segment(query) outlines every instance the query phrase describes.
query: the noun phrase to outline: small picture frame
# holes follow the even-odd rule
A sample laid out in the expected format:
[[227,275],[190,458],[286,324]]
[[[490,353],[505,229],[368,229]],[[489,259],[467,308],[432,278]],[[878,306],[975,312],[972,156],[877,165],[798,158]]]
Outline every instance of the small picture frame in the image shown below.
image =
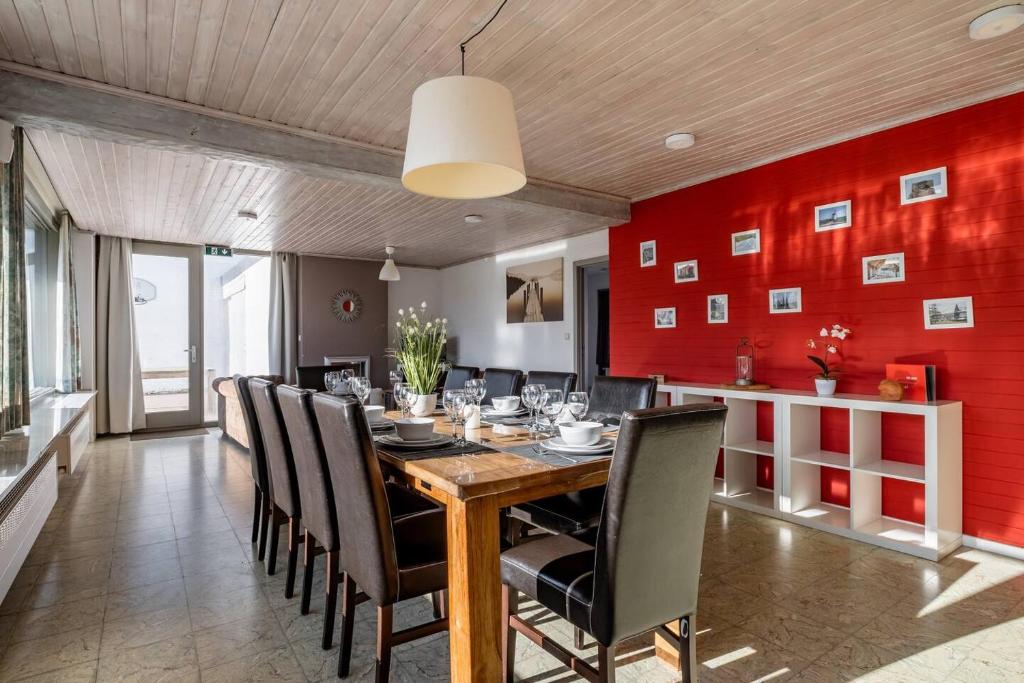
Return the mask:
[[667,307],[665,308],[656,308],[654,311],[654,317],[655,329],[676,328],[676,307]]
[[650,267],[656,265],[656,241],[652,240],[640,243],[640,267]]
[[862,281],[865,285],[900,282],[905,282],[905,258],[903,252],[862,257]]
[[698,281],[698,264],[697,260],[691,260],[687,261],[677,262],[674,265],[674,271],[675,283],[679,283],[694,282]]
[[800,287],[795,288],[775,289],[769,291],[770,314],[798,313],[802,311],[802,291]]
[[852,200],[846,200],[829,204],[816,206],[814,210],[815,232],[823,232],[852,227]]
[[901,205],[909,204],[948,197],[947,172],[946,166],[932,169],[901,176],[900,181]]
[[932,330],[939,329],[974,328],[973,298],[970,296],[939,299],[924,300],[923,304],[924,320],[925,329]]
[[708,296],[707,322],[710,324],[723,324],[728,323],[728,294],[716,294]]
[[745,231],[731,234],[732,252],[733,256],[759,253],[761,248],[760,239],[760,232],[759,227]]

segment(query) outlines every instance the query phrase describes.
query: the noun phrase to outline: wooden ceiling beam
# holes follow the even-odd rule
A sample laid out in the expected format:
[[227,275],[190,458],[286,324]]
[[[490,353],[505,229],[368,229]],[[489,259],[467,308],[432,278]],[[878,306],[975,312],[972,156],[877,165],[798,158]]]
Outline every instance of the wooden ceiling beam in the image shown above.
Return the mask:
[[[296,172],[315,177],[391,189],[401,188],[402,152],[233,114],[16,64],[0,61],[0,117],[19,125],[50,130],[117,143],[141,145]],[[620,224],[630,219],[629,199],[531,179],[522,190],[507,196],[483,201],[553,217],[566,214],[592,221],[595,227]]]

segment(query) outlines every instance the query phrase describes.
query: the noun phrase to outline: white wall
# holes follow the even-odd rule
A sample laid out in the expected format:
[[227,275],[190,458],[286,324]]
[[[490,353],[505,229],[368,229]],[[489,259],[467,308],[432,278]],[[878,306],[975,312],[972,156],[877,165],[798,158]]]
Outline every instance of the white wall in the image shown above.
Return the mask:
[[[449,320],[450,347],[454,349],[454,358],[458,363],[482,367],[504,367],[531,370],[573,371],[575,342],[574,305],[574,262],[608,255],[608,230],[601,231],[443,269],[441,273],[441,296],[444,314]],[[508,266],[559,256],[564,258],[563,283],[564,319],[560,322],[506,324],[505,270]]]

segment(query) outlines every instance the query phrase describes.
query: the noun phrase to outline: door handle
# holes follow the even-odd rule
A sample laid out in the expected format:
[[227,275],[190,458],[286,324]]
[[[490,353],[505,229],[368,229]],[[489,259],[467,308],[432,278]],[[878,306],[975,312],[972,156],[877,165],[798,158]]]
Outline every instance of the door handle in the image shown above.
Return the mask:
[[183,350],[187,353],[190,353],[191,363],[195,364],[197,361],[197,345],[193,345]]

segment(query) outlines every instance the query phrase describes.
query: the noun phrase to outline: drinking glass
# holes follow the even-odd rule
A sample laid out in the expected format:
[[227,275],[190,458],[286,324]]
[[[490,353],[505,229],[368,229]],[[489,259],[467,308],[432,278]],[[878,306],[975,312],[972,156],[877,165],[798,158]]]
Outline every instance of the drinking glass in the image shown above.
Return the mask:
[[542,394],[546,387],[542,384],[528,384],[523,388],[522,395],[522,400],[524,404],[529,410],[531,426],[535,426],[536,422],[534,415],[535,409],[539,407]]
[[343,378],[341,372],[337,371],[330,371],[325,373],[324,378],[324,382],[327,392],[334,394],[339,387],[339,385]]
[[486,394],[486,380],[481,378],[477,379],[471,379],[465,382],[466,392],[471,399],[478,408]]
[[407,383],[399,382],[394,385],[393,395],[397,406],[401,412],[401,417],[405,418],[411,397],[411,386]]
[[548,431],[554,431],[557,418],[565,407],[563,391],[560,389],[548,389],[543,392],[543,397],[541,407],[543,413],[548,420]]
[[341,372],[341,376],[343,380],[352,380],[355,376],[354,370],[350,369],[342,369]]
[[585,392],[569,392],[566,402],[566,407],[576,421],[582,420],[588,412],[589,404],[589,395]]
[[446,414],[452,425],[452,430],[456,445],[463,445],[466,441],[458,436],[458,425],[463,417],[468,397],[464,390],[449,389],[444,391],[442,398],[442,404]]
[[353,391],[361,403],[365,405],[367,399],[372,389],[371,383],[369,379],[364,377],[360,377],[349,381]]

